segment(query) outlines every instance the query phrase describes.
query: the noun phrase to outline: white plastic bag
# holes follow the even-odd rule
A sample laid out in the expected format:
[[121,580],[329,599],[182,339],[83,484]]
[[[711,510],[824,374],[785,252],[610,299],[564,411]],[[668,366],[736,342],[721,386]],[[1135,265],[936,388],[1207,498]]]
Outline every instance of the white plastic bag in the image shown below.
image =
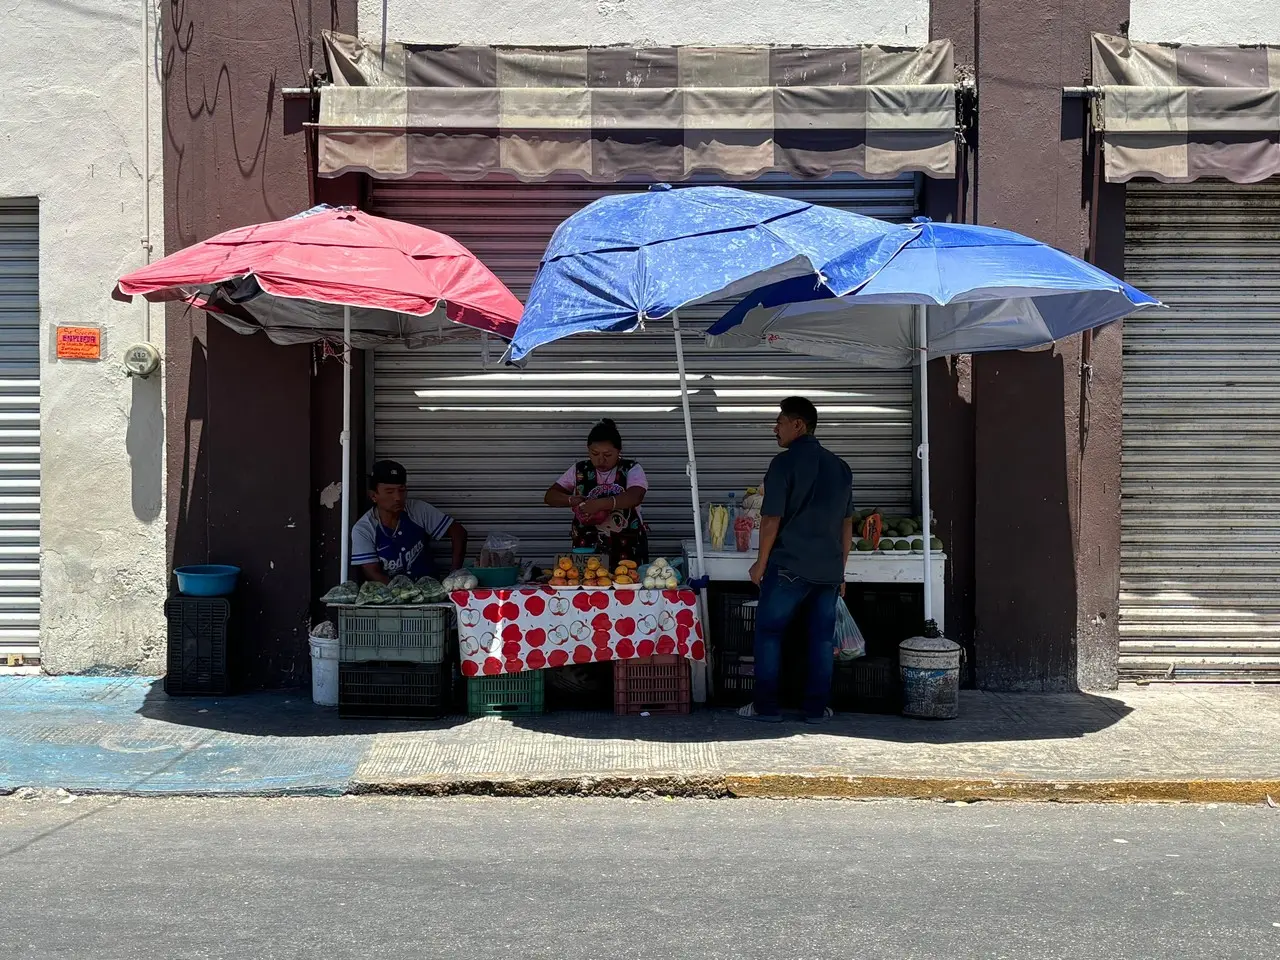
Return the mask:
[[866,651],[864,639],[842,596],[836,595],[836,640],[834,650],[834,657],[839,660],[851,660],[865,656]]

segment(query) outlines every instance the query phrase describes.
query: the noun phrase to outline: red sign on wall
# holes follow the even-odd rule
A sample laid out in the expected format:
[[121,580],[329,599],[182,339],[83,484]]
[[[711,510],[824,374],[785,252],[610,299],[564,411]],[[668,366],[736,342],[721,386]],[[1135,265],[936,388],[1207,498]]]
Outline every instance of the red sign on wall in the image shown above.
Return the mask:
[[59,326],[56,329],[56,355],[58,359],[93,360],[101,360],[102,332],[100,328]]

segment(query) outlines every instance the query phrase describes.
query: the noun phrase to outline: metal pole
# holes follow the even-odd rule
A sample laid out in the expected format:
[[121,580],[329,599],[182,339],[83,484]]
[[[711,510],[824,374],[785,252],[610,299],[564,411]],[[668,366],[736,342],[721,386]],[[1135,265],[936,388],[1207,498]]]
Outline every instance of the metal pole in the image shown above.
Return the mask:
[[934,620],[932,607],[930,473],[929,454],[929,402],[927,378],[928,344],[927,321],[927,307],[921,303],[915,307],[918,345],[920,360],[919,379],[921,430],[921,442],[918,452],[921,463],[921,486],[924,575],[924,618],[927,623]]
[[698,576],[702,575],[704,563],[704,547],[701,526],[701,511],[696,462],[687,380],[678,314],[673,312],[672,318],[685,433],[687,449],[687,462],[686,471],[689,478],[693,513],[696,556],[698,567]]
[[351,307],[344,304],[343,363],[343,425],[341,433],[342,459],[342,471],[341,488],[342,494],[341,517],[341,566],[339,581],[346,581],[349,577],[350,559],[351,469]]

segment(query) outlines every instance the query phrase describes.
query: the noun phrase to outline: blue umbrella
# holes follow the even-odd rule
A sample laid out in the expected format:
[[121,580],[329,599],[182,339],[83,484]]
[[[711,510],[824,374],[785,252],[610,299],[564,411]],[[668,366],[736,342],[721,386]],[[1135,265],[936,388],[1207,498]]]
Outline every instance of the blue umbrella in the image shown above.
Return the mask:
[[546,250],[510,350],[511,359],[519,361],[536,348],[577,333],[629,332],[646,319],[660,319],[692,304],[741,297],[762,286],[786,279],[820,277],[822,289],[835,296],[858,288],[900,250],[917,229],[794,200],[727,187],[695,187],[676,189],[661,183],[642,193],[613,195],[597,200],[559,225]]
[[519,362],[536,348],[577,333],[630,332],[647,319],[672,318],[687,446],[699,568],[702,564],[700,508],[678,309],[700,303],[739,298],[767,284],[797,278],[834,296],[856,289],[883,267],[918,232],[918,227],[897,225],[800,201],[724,187],[673,188],[659,183],[646,192],[614,195],[599,199],[560,224],[547,247],[509,351],[509,359]]
[[[938,356],[1037,347],[1113,321],[1160,302],[1102,270],[1036,240],[1006,230],[965,224],[935,223],[919,217],[919,233],[880,271],[852,295],[837,297],[809,282],[788,279],[757,291],[741,301],[706,332],[711,348],[740,349],[761,346],[802,354],[830,357],[863,366],[904,367]],[[929,583],[930,533],[927,377],[919,377],[923,442],[921,446],[925,565],[925,584]],[[925,587],[925,616],[932,620],[930,591]]]

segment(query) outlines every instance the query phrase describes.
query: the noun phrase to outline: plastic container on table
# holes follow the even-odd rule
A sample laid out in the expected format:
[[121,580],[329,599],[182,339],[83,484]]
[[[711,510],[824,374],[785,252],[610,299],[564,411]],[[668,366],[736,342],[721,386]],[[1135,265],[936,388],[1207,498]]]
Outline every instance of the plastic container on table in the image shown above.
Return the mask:
[[185,596],[198,597],[220,597],[227,596],[235,592],[240,571],[240,567],[229,565],[193,565],[180,567],[174,570],[179,592]]
[[518,582],[519,576],[519,566],[510,566],[508,567],[494,567],[490,568],[480,567],[469,568],[477,580],[479,587],[489,589],[509,587],[515,586]]

